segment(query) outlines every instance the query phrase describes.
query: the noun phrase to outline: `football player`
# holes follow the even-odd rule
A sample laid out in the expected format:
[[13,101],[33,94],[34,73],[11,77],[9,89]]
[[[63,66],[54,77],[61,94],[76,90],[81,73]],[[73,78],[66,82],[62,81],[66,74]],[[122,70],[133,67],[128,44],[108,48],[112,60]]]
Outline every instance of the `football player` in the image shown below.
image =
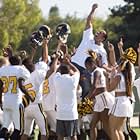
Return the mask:
[[3,109],[3,124],[2,128],[0,132],[0,138],[3,138],[8,139],[7,135],[8,133],[8,128],[11,123],[12,121],[14,125],[14,131],[11,136],[11,140],[15,140],[19,139],[20,135],[23,131],[23,118],[24,112],[23,114],[22,97],[22,93],[19,87],[19,82],[23,82],[24,81],[30,77],[30,73],[29,72],[25,67],[21,66],[20,67],[21,62],[21,58],[18,56],[13,56],[9,58],[9,60],[11,65],[0,68],[0,78],[1,84],[0,89],[1,93],[0,94],[4,93],[4,101],[2,105],[2,100],[0,99],[1,106]]
[[[48,131],[46,117],[43,112],[42,103],[42,93],[39,92],[39,88],[41,84],[45,78],[47,73],[47,77],[49,77],[53,71],[54,67],[50,68],[49,72],[48,69],[48,64],[47,66],[48,60],[48,40],[46,39],[45,38],[43,43],[42,50],[43,50],[42,57],[42,61],[38,62],[35,66],[35,67],[36,68],[31,70],[31,75],[30,79],[28,79],[25,83],[25,90],[26,88],[28,92],[35,100],[34,102],[29,104],[29,106],[25,108],[25,129],[23,137],[22,135],[22,140],[27,140],[27,139],[30,134],[31,129],[32,131],[31,125],[33,120],[35,119],[36,124],[39,126],[41,134],[41,140],[45,140],[47,139]],[[23,62],[26,67],[30,68],[30,66],[32,63],[33,62],[28,63],[24,62],[28,59],[25,59]],[[55,64],[58,58],[56,58],[54,64]]]

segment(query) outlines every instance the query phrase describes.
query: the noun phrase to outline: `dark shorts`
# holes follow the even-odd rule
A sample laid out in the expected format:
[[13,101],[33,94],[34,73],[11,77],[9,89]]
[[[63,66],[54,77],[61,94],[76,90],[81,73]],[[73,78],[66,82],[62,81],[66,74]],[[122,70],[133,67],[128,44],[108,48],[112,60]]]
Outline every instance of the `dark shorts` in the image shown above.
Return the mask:
[[56,132],[58,136],[59,135],[66,137],[70,137],[69,136],[71,137],[77,135],[81,134],[80,133],[79,125],[78,124],[78,120],[57,120],[56,128]]

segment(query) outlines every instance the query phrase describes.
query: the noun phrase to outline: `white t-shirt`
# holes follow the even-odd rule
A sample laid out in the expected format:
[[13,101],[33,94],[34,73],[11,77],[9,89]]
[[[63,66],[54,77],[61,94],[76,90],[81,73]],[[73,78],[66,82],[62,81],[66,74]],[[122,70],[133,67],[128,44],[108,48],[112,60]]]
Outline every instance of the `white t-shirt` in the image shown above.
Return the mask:
[[73,55],[71,59],[72,61],[72,62],[76,63],[81,66],[85,68],[85,61],[88,56],[89,58],[89,56],[87,52],[90,48],[91,49],[97,53],[99,53],[102,57],[102,64],[108,64],[107,58],[107,54],[105,49],[104,48],[103,44],[99,45],[95,44],[94,36],[92,30],[92,28],[90,28],[88,29],[83,32],[83,38],[80,44],[77,49],[75,54]]
[[20,78],[24,78],[22,79],[26,80],[30,77],[30,73],[25,67],[18,65],[8,65],[10,66],[5,66],[1,68],[0,69],[0,78],[4,83],[5,86],[4,91],[4,101],[3,106],[6,108],[14,107],[13,108],[17,106],[21,103],[22,103],[22,93],[19,87],[18,80]]
[[76,96],[77,91],[77,87],[79,82],[80,75],[77,71],[74,75],[70,76],[69,74],[62,74],[62,75],[58,72],[57,72],[54,77],[54,83],[56,91],[56,102],[57,108],[56,119],[61,120],[73,120],[78,119],[77,102],[77,94]]

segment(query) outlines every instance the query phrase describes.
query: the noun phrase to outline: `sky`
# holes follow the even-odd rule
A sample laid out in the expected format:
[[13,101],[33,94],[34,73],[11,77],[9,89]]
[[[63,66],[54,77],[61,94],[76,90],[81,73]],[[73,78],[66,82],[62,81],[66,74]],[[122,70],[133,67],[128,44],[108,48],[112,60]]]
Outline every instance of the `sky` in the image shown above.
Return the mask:
[[91,9],[93,3],[97,3],[98,4],[98,8],[95,13],[95,16],[98,17],[105,19],[106,19],[110,12],[108,9],[109,8],[111,8],[116,5],[123,5],[125,4],[123,0],[40,0],[39,5],[42,11],[44,17],[47,17],[50,9],[51,7],[56,5],[59,9],[60,15],[63,17],[68,14],[71,15],[77,14],[76,15],[77,17],[81,17],[82,18],[87,16]]

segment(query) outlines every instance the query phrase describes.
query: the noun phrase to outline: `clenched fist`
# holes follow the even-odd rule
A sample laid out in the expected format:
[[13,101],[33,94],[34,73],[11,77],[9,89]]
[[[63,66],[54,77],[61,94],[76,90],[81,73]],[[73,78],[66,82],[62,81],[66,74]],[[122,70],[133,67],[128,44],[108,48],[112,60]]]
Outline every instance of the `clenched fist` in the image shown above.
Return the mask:
[[92,10],[96,10],[94,9],[98,8],[98,4],[93,4],[92,6]]

